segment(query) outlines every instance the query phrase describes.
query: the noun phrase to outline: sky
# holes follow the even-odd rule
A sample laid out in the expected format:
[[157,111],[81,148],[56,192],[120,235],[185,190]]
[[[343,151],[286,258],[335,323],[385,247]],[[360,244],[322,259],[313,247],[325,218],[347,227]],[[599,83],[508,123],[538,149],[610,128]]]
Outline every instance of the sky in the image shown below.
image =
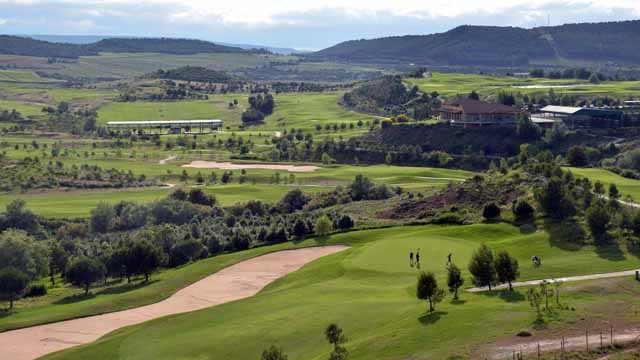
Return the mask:
[[320,49],[348,40],[412,34],[427,34],[446,31],[462,24],[531,27],[546,25],[549,20],[551,25],[567,23],[612,21],[640,19],[640,0],[207,0],[0,0],[0,34],[31,34],[98,35],[148,37],[182,37],[232,43],[256,44],[310,50]]

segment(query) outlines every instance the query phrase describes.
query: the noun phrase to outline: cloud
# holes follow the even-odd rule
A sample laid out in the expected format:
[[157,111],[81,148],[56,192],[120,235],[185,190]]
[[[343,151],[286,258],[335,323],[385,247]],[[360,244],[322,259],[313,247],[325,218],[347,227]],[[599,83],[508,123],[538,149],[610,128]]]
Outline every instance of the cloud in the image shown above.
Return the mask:
[[8,20],[0,18],[0,26],[7,24]]
[[11,32],[24,34],[35,33],[92,35],[98,34],[128,36],[177,36],[220,41],[306,48],[322,48],[344,40],[408,34],[425,34],[444,31],[463,24],[531,27],[545,25],[549,15],[553,24],[576,22],[610,21],[640,18],[640,0],[466,0],[263,0],[136,0],[0,0],[0,13],[5,22],[11,22]]

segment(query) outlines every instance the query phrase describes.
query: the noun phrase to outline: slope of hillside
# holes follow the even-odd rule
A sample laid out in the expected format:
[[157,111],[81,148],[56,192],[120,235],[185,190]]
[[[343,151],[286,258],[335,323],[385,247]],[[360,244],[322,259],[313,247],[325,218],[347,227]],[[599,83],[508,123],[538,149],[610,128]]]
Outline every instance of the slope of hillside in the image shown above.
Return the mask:
[[543,62],[574,61],[600,62],[607,61],[622,63],[640,63],[640,51],[631,40],[640,36],[640,21],[617,22],[586,24],[576,24],[528,29],[513,27],[461,26],[444,33],[428,35],[418,35],[347,41],[309,55],[311,58],[370,63],[414,63],[432,65],[442,65],[519,66]]

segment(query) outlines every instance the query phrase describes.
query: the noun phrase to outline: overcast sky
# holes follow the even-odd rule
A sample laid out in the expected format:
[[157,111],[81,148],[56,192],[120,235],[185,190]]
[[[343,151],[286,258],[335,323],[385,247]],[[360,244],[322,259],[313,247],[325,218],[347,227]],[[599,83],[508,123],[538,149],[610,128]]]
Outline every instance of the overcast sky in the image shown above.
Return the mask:
[[207,0],[5,0],[0,0],[0,34],[38,34],[188,37],[216,41],[311,49],[324,48],[345,40],[411,34],[426,34],[445,31],[462,24],[532,27],[546,25],[549,14],[552,26],[564,23],[631,20],[640,18],[640,0]]

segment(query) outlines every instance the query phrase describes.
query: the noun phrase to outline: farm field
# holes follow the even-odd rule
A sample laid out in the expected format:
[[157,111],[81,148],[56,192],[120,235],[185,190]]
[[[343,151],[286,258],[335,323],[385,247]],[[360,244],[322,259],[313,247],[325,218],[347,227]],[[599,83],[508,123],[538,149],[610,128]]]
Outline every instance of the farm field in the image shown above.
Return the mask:
[[0,82],[33,83],[49,83],[56,82],[56,80],[41,77],[33,71],[29,70],[0,70]]
[[431,78],[422,78],[418,79],[410,78],[405,79],[408,83],[419,86],[420,90],[428,93],[435,91],[445,96],[465,95],[474,90],[484,97],[495,100],[499,92],[518,93],[533,95],[547,94],[552,87],[557,94],[592,96],[599,95],[618,96],[623,97],[640,95],[640,82],[636,81],[604,82],[597,84],[591,84],[587,81],[574,79],[518,78],[514,77],[471,74],[440,73],[434,72]]
[[596,168],[578,168],[570,167],[566,168],[577,175],[589,178],[592,182],[599,181],[605,186],[605,190],[608,190],[609,185],[613,183],[616,185],[622,196],[622,201],[627,196],[631,196],[635,202],[640,202],[640,181],[623,177],[610,171]]
[[[298,271],[271,284],[255,297],[191,313],[168,317],[117,331],[92,344],[51,355],[47,359],[192,358],[205,358],[214,352],[219,359],[255,358],[265,348],[274,343],[282,346],[292,359],[325,359],[330,349],[321,332],[328,323],[335,322],[343,328],[350,340],[347,347],[353,359],[368,359],[373,352],[378,358],[391,359],[408,357],[425,358],[484,358],[480,345],[510,336],[531,326],[535,316],[524,294],[525,289],[517,289],[514,293],[462,294],[459,302],[453,302],[448,297],[431,316],[425,312],[426,304],[415,299],[415,281],[418,270],[408,265],[407,253],[420,247],[423,255],[423,270],[434,271],[440,282],[444,282],[446,255],[453,252],[453,261],[461,267],[466,278],[466,265],[473,250],[483,241],[495,250],[508,249],[521,263],[521,280],[581,274],[588,268],[590,273],[635,268],[638,258],[617,247],[579,248],[556,242],[543,231],[527,234],[507,224],[450,227],[428,226],[402,227],[354,232],[336,235],[322,242],[328,244],[349,244],[352,249],[317,260]],[[547,329],[555,331],[587,314],[596,318],[608,309],[599,309],[602,299],[597,292],[579,291],[579,287],[564,292],[562,301],[577,310],[556,312]],[[544,265],[536,270],[529,259],[533,253],[541,257]],[[631,297],[618,296],[620,303],[631,304]],[[637,316],[626,313],[630,321]]]

